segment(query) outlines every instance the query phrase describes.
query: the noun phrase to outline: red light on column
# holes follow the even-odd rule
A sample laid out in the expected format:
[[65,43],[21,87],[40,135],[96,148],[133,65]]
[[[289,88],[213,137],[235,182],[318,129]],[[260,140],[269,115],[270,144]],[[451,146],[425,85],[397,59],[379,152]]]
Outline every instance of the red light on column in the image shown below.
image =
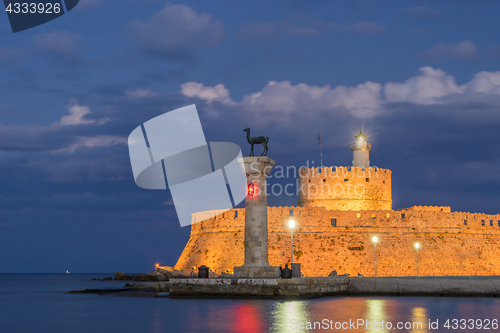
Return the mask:
[[255,184],[254,186],[253,182],[250,182],[248,185],[248,194],[249,196],[253,196],[255,192]]

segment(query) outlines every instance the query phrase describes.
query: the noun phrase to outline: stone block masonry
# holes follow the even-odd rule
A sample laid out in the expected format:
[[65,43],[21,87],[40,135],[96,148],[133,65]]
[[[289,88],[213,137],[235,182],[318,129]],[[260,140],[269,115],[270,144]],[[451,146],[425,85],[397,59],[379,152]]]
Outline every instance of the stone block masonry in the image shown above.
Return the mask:
[[[269,262],[271,266],[283,266],[290,261],[290,231],[286,224],[292,215],[297,225],[294,231],[294,262],[302,262],[302,273],[306,276],[326,276],[334,269],[340,274],[373,276],[374,272],[374,246],[370,240],[376,234],[380,241],[377,245],[377,276],[416,276],[416,254],[414,243],[419,241],[419,275],[427,276],[500,275],[500,216],[477,213],[451,212],[445,207],[422,207],[397,210],[376,210],[354,211],[328,210],[324,207],[268,207]],[[204,264],[216,272],[233,272],[233,267],[244,264],[244,209],[232,209],[209,219],[191,226],[191,236],[174,269],[189,271]],[[194,213],[193,220],[199,218]],[[203,212],[204,216],[211,212]]]
[[324,167],[320,168],[304,168],[299,170],[299,184],[298,189],[299,199],[298,206],[309,207],[322,206],[330,210],[388,210],[392,209],[391,175],[391,170],[372,167]]

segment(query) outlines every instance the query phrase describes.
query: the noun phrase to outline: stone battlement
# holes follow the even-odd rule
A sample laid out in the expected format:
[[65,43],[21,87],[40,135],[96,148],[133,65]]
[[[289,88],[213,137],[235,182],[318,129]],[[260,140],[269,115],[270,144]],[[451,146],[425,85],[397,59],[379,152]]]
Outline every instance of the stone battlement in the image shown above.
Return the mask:
[[304,168],[299,170],[299,198],[298,202],[299,206],[310,207],[315,207],[322,206],[331,210],[351,210],[355,211],[364,210],[388,210],[392,209],[391,170],[374,167],[324,167],[322,168]]
[[447,206],[413,206],[409,208],[410,210],[423,211],[434,211],[451,212],[451,207]]

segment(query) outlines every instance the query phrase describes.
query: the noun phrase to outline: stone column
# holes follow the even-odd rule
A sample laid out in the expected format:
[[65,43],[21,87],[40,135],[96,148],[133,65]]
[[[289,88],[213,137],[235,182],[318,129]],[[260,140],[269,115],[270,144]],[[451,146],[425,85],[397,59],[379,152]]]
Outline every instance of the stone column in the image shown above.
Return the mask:
[[[252,157],[243,158],[238,160],[247,177],[247,194],[245,201],[245,235],[244,248],[245,258],[244,265],[239,267],[234,267],[235,277],[259,278],[266,277],[275,278],[279,276],[279,267],[270,266],[268,259],[268,231],[267,210],[266,179],[275,163],[275,161],[265,156]],[[248,188],[252,182],[254,190],[253,196],[248,192]]]

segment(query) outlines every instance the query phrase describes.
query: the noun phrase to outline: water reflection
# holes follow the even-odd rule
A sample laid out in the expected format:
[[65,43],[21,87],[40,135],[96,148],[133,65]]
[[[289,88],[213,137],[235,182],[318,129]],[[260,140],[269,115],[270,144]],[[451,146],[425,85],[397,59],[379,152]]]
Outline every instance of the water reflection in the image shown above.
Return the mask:
[[334,332],[338,331],[347,332],[379,333],[386,332],[428,333],[428,308],[424,302],[417,300],[410,300],[398,298],[389,298],[371,299],[360,297],[344,297],[342,298],[322,299],[306,301],[275,302],[269,317],[271,321],[268,332],[279,333],[302,332]]
[[155,307],[152,311],[152,323],[151,332],[154,333],[161,333],[163,332],[162,325],[162,315],[161,310],[157,307]]
[[285,302],[280,302],[276,303],[271,314],[272,320],[271,328],[273,332],[279,333],[300,332],[311,332],[306,328],[306,323],[310,321],[310,316],[307,310],[307,301],[287,301]]
[[[411,320],[412,324],[412,330],[409,332],[415,333],[419,332],[420,333],[426,333],[427,331],[428,322],[427,309],[422,307],[414,307],[412,310]],[[421,323],[423,325],[418,325]]]
[[261,312],[258,306],[250,303],[242,304],[235,307],[232,312],[233,317],[232,332],[239,333],[244,333],[265,332]]
[[[388,317],[385,310],[386,304],[386,300],[366,300],[366,316],[364,322],[364,327],[367,333],[378,332],[386,332],[388,327],[387,328]],[[358,318],[362,320],[364,319]]]

